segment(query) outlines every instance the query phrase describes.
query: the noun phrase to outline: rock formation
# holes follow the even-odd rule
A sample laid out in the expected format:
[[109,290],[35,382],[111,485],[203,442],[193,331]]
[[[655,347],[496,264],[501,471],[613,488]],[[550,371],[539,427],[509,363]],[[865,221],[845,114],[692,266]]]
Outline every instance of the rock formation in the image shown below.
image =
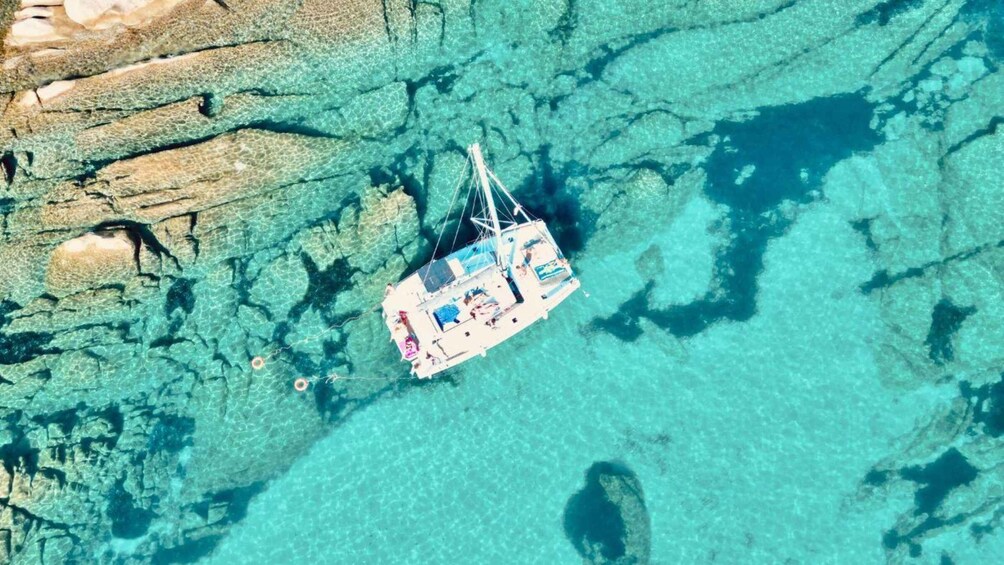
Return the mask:
[[[953,377],[964,384],[957,408],[982,435],[950,461],[979,468],[979,476],[953,486],[958,492],[1001,477],[991,462],[1000,413],[1001,327],[1001,132],[1002,50],[993,3],[948,1],[760,2],[474,2],[194,0],[29,0],[0,3],[0,555],[18,562],[192,560],[210,551],[269,479],[355,410],[408,387],[395,380],[323,383],[300,395],[290,388],[294,377],[344,371],[393,376],[401,371],[390,351],[380,351],[381,320],[365,316],[389,281],[428,259],[468,142],[482,139],[497,171],[571,252],[610,254],[672,219],[702,192],[720,211],[712,284],[695,300],[681,305],[655,299],[664,269],[639,269],[653,279],[626,291],[623,309],[589,327],[630,340],[644,323],[684,339],[718,323],[743,322],[756,313],[757,280],[766,247],[793,224],[798,210],[824,199],[837,205],[876,261],[874,277],[861,288],[890,330],[873,347],[891,386],[913,387]],[[886,546],[900,554],[940,529],[1000,522],[992,508],[970,500],[919,531],[920,515],[905,516]],[[898,477],[912,483],[968,428],[937,421],[927,439],[877,465],[878,470],[917,468]],[[841,120],[815,123],[841,150],[793,144],[784,130],[769,147],[752,147],[747,133],[777,134],[773,125],[819,115],[837,115],[857,138],[847,141]],[[792,151],[800,166],[778,171],[765,202],[743,196],[764,175],[759,151]],[[616,476],[600,486],[622,514],[643,514],[639,488]],[[249,370],[250,358],[279,351],[261,372]],[[861,191],[881,194],[884,206],[862,205]],[[653,209],[643,221],[625,223],[639,206]]]
[[592,465],[586,474],[584,487],[569,499],[564,516],[565,533],[587,564],[601,564],[642,565],[650,562],[651,526],[640,481],[632,471],[620,463],[598,462]]

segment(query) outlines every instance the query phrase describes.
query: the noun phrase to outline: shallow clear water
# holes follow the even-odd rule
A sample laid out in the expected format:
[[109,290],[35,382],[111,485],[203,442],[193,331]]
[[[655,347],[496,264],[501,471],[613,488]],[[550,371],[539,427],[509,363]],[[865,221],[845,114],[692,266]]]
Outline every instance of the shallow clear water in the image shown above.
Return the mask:
[[[860,231],[830,194],[831,171],[836,163],[872,150],[887,139],[875,121],[880,103],[861,91],[760,108],[755,116],[722,120],[708,133],[719,140],[707,157],[692,162],[707,178],[675,204],[661,197],[627,203],[598,233],[583,218],[563,220],[558,209],[550,214],[553,226],[573,253],[584,289],[544,322],[435,384],[373,403],[338,425],[251,502],[246,515],[206,561],[220,564],[294,561],[390,563],[571,563],[581,560],[565,529],[569,500],[583,487],[586,470],[597,461],[617,461],[633,471],[644,490],[653,562],[878,562],[891,547],[882,541],[898,515],[912,511],[915,492],[903,487],[871,499],[862,481],[878,462],[901,449],[920,421],[959,394],[952,387],[887,387],[874,345],[890,330],[879,302],[862,292],[880,266]],[[548,184],[576,182],[567,170],[521,192],[539,207],[552,198]],[[640,72],[657,59],[635,54],[616,62],[615,76],[633,63]],[[502,45],[490,45],[493,59],[519,66],[518,55]],[[421,122],[435,130],[435,115],[454,111],[442,105]],[[668,133],[659,124],[637,144]],[[354,376],[380,378],[357,365]],[[589,99],[567,104],[580,113]],[[495,106],[490,93],[481,103],[486,110]],[[372,346],[387,350],[378,331]]]
[[[909,495],[861,508],[857,492],[861,478],[943,394],[921,391],[905,394],[883,388],[866,341],[880,330],[875,309],[855,289],[871,275],[862,249],[846,250],[856,234],[820,205],[805,211],[789,234],[766,251],[758,314],[747,322],[719,325],[687,340],[678,340],[643,322],[644,333],[629,346],[602,332],[588,330],[591,319],[614,312],[636,278],[631,261],[650,241],[620,254],[578,260],[584,291],[538,326],[464,368],[452,384],[444,383],[368,407],[312,447],[309,453],[251,503],[247,517],[222,544],[211,563],[252,563],[293,558],[297,560],[432,563],[481,562],[540,563],[576,562],[578,558],[561,529],[565,503],[582,485],[584,471],[596,460],[621,460],[638,474],[652,521],[652,560],[659,562],[702,561],[717,558],[729,562],[823,561],[856,562],[882,560],[883,551],[876,527],[910,504]],[[708,249],[703,218],[685,214],[652,241],[669,241],[683,249]],[[706,263],[697,258],[684,264],[675,263],[659,281],[667,295],[686,295],[691,278],[700,279]]]
[[[176,139],[162,132],[62,145],[23,132],[3,158],[13,165],[9,199],[0,192],[5,277],[0,282],[0,471],[0,546],[14,562],[201,563],[987,563],[1004,553],[1004,347],[1004,132],[1004,8],[983,0],[670,3],[583,1],[577,2],[365,4],[352,17],[339,13],[312,36],[305,16],[290,23],[290,50],[212,70],[218,93],[185,74],[138,79],[137,110],[107,120],[141,119],[176,98],[199,114]],[[582,289],[527,331],[430,383],[411,380],[374,308],[386,286],[430,260],[443,225],[449,239],[458,225],[444,220],[467,143],[481,142],[494,169],[532,213],[545,219],[581,280]],[[48,231],[48,220],[100,196],[124,202],[163,179],[142,167],[168,170],[167,193],[187,207],[182,215],[148,219],[146,206]],[[66,267],[54,247],[75,242],[80,230],[119,237],[128,252],[128,278]],[[79,82],[66,95],[82,112],[103,113],[119,93]],[[363,34],[349,42],[327,28],[355,17]],[[60,267],[85,279],[55,284]],[[298,376],[311,379],[308,392],[292,389]],[[460,243],[475,232],[459,225]]]

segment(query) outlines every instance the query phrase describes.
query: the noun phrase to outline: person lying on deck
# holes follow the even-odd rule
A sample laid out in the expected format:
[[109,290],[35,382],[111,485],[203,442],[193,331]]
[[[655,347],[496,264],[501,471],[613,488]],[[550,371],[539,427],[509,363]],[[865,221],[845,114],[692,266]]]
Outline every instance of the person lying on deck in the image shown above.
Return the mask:
[[465,306],[470,304],[472,302],[484,299],[485,295],[485,291],[481,288],[475,288],[466,292],[463,299],[463,303]]

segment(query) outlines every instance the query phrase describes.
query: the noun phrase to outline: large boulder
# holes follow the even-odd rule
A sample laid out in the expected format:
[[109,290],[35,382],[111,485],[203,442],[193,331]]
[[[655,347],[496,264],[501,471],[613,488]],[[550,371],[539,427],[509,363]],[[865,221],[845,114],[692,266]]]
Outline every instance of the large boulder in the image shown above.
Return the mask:
[[57,296],[63,296],[84,290],[114,284],[124,284],[137,273],[137,242],[133,241],[130,233],[124,230],[114,230],[98,233],[89,233],[67,241],[56,247],[50,259],[47,274],[47,286],[50,292]]

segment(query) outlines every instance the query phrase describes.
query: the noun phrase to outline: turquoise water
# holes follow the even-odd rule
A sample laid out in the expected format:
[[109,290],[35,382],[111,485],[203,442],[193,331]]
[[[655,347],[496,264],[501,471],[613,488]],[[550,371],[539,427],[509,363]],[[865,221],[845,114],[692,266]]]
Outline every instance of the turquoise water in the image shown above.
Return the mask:
[[[215,59],[211,48],[200,71],[166,60],[139,73],[85,78],[26,118],[12,101],[16,138],[0,137],[5,184],[0,192],[0,555],[16,563],[619,563],[991,563],[1004,553],[1004,175],[1004,7],[992,0],[647,2],[578,0],[573,2],[371,3],[308,3],[274,16],[286,37]],[[480,141],[492,168],[533,215],[544,219],[581,281],[581,288],[541,323],[430,383],[411,379],[375,310],[385,287],[432,259],[440,229],[464,245],[476,231],[446,216],[466,145]],[[259,4],[233,2],[226,13],[257,22]],[[81,241],[106,245],[81,259]],[[297,377],[311,380],[306,393],[293,390]]]
[[681,341],[642,321],[642,335],[628,347],[612,335],[587,329],[594,317],[608,315],[640,284],[632,259],[653,243],[689,250],[686,261],[671,261],[657,282],[664,296],[692,295],[692,280],[704,280],[716,242],[706,236],[712,207],[698,200],[665,230],[622,254],[577,259],[584,290],[544,322],[465,368],[449,382],[369,406],[312,447],[310,452],[250,504],[247,518],[233,529],[209,563],[252,563],[275,561],[446,563],[559,563],[579,560],[562,527],[564,504],[582,485],[584,471],[596,460],[618,460],[633,468],[643,485],[652,525],[652,560],[665,563],[719,560],[723,562],[875,562],[884,559],[880,528],[911,505],[912,494],[904,491],[877,504],[860,502],[859,485],[873,463],[898,445],[918,417],[952,394],[948,391],[893,392],[882,386],[867,342],[882,331],[875,308],[856,289],[872,275],[858,235],[822,204],[805,210],[790,233],[767,250],[760,282],[759,313],[747,322],[714,326],[696,337]]

